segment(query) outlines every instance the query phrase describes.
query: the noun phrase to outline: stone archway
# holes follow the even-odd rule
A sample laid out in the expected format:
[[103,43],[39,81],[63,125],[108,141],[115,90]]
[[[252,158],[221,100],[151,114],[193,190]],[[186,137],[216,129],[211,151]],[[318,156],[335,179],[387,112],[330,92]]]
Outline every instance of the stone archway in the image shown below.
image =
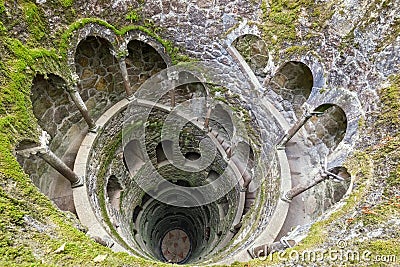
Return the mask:
[[259,78],[261,82],[266,76],[266,74],[263,69],[267,66],[269,57],[268,54],[267,43],[258,36],[251,34],[246,34],[241,36],[240,36],[235,39],[232,44],[240,54],[249,66],[255,75]]
[[[70,168],[73,166],[77,150],[85,132],[86,123],[67,90],[67,82],[61,77],[54,74],[47,74],[46,76],[38,74],[33,78],[30,96],[33,108],[33,112],[38,121],[40,128],[49,134],[49,140],[48,149]],[[75,212],[75,208],[73,204],[71,185],[70,181],[60,174],[39,157],[33,156],[26,158],[18,156],[18,160],[35,185],[39,188],[41,192],[49,197],[60,209]]]
[[108,199],[108,200],[111,205],[115,210],[119,210],[120,206],[120,199],[121,193],[123,189],[118,179],[115,175],[111,175],[108,179],[106,188]]
[[334,104],[323,104],[316,108],[315,111],[322,112],[322,114],[310,119],[304,126],[307,133],[307,140],[312,143],[309,145],[320,147],[320,150],[330,153],[336,148],[343,139],[346,133],[347,125],[347,118],[345,113],[342,108]]
[[[66,90],[66,82],[61,77],[52,74],[48,74],[47,77],[40,75],[36,75],[32,83],[31,94],[31,99],[33,108],[33,112],[41,128],[47,132],[54,139],[58,134],[65,135],[59,131],[63,128],[70,128],[75,124],[82,120],[82,117]],[[53,143],[51,148],[58,148],[59,144],[57,145]]]
[[140,142],[137,140],[132,140],[124,147],[123,156],[123,160],[126,168],[129,172],[132,175],[136,173],[145,163],[143,155],[143,153],[141,150]]
[[169,160],[172,160],[173,154],[173,142],[169,140],[162,140],[156,147],[156,153],[157,163],[158,165],[169,162]]
[[164,69],[168,66],[160,54],[150,45],[138,40],[131,40],[127,45],[128,55],[125,59],[129,80],[133,91],[137,90],[143,82],[163,69]]
[[94,119],[97,119],[106,110],[125,96],[125,91],[122,77],[118,61],[111,53],[113,48],[109,41],[100,37],[89,36],[85,39],[81,40],[76,49],[75,54],[75,62],[76,72],[79,78],[78,86],[79,92],[82,98]]
[[284,64],[277,72],[271,81],[271,89],[278,95],[282,98],[282,104],[286,109],[293,110],[299,119],[303,112],[300,107],[306,102],[311,93],[313,85],[313,75],[309,67],[305,63],[295,61],[291,61]]

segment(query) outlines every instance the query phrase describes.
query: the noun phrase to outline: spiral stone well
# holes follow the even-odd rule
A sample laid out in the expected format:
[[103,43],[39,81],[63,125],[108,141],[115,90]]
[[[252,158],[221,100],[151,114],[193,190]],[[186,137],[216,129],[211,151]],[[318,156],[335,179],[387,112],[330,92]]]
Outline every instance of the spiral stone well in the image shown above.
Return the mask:
[[[268,63],[268,53],[265,46],[249,28],[239,28],[227,34],[223,52],[230,56],[231,64],[212,62],[195,62],[171,66],[171,60],[160,42],[140,31],[132,31],[117,37],[101,26],[93,24],[83,27],[75,36],[75,44],[69,52],[70,67],[75,73],[76,82],[67,81],[55,74],[45,76],[37,75],[33,82],[32,97],[33,110],[44,133],[43,141],[37,150],[21,142],[18,158],[25,171],[31,175],[34,183],[62,209],[75,212],[82,224],[87,227],[89,235],[117,251],[124,251],[145,259],[182,264],[223,263],[248,260],[255,256],[248,252],[255,247],[285,238],[294,226],[309,224],[343,197],[349,189],[350,177],[342,165],[358,136],[358,120],[362,117],[357,97],[343,89],[320,93],[324,82],[323,69],[316,58],[303,58],[283,63],[270,80],[261,69]],[[303,185],[322,175],[325,179],[309,187],[300,198],[285,198]],[[77,179],[71,190],[68,174],[58,175],[46,162],[60,172],[60,168],[72,170]],[[58,166],[53,160],[60,156],[65,163]]]

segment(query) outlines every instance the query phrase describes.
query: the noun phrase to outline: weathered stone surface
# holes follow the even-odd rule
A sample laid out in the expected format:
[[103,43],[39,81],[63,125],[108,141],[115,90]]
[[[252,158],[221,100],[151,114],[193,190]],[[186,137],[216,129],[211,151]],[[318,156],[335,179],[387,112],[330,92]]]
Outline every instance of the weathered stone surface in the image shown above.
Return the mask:
[[[272,162],[273,155],[268,153],[273,149],[283,130],[279,123],[273,120],[267,108],[259,99],[270,100],[290,126],[305,112],[314,109],[323,104],[335,104],[338,108],[308,122],[300,134],[305,136],[303,141],[307,151],[303,156],[307,158],[307,168],[314,171],[320,167],[326,155],[332,155],[333,164],[342,163],[352,149],[360,133],[358,121],[362,114],[366,114],[369,125],[379,110],[379,89],[386,84],[389,76],[399,72],[400,47],[398,34],[394,32],[399,5],[394,2],[345,1],[340,5],[331,6],[332,14],[320,29],[315,26],[310,13],[303,11],[295,26],[297,40],[287,40],[279,47],[271,46],[269,52],[263,44],[257,42],[239,51],[262,86],[250,85],[241,65],[227,50],[236,38],[248,34],[257,34],[253,22],[246,24],[247,19],[261,23],[260,1],[225,0],[209,1],[147,1],[140,6],[146,19],[151,19],[155,26],[163,28],[161,35],[181,47],[186,54],[195,58],[213,60],[230,67],[229,71],[223,70],[219,73],[222,83],[231,92],[218,95],[226,99],[231,93],[240,98],[239,104],[251,112],[251,121],[260,129],[262,161]],[[106,38],[92,37],[83,40],[78,46],[75,60],[77,72],[80,77],[79,86],[80,92],[91,113],[97,117],[113,104],[124,97],[122,79],[117,61],[109,52],[110,44],[118,43],[107,40],[115,40],[110,30],[103,28],[97,32],[97,28],[93,25],[87,27]],[[53,136],[52,146],[61,154],[65,151],[61,138],[73,124],[79,122],[79,115],[63,90],[41,81],[35,81],[32,90],[33,112],[39,120],[39,125]],[[142,43],[138,47],[133,46],[126,61],[129,69],[129,77],[132,87],[136,89],[158,70],[166,67],[161,57]],[[121,25],[127,24],[123,15],[132,8],[138,8],[138,1],[112,1],[108,7],[89,2],[74,8],[84,17],[98,16]],[[313,196],[307,199],[309,215],[315,217],[330,207],[343,196],[346,186],[323,184],[312,192]],[[51,177],[45,177],[46,168],[37,163],[23,163],[31,174],[34,182],[46,191],[46,184]],[[49,29],[52,34],[65,27],[66,18],[55,15],[51,9],[44,15],[51,25]],[[374,135],[374,130],[370,130],[370,135],[362,133],[363,146],[381,140]],[[303,62],[312,72],[305,75],[304,69],[291,68],[284,70],[295,62]],[[189,91],[179,87],[177,101],[183,101],[190,97]],[[28,34],[16,26],[14,35],[24,41],[28,39]],[[169,103],[171,99],[165,96],[161,103]],[[238,234],[242,239],[247,228]],[[246,58],[246,48],[250,51],[250,58]],[[338,150],[347,152],[337,157]],[[186,148],[195,149],[191,142]],[[132,200],[136,200],[136,193],[132,193]],[[120,174],[124,181],[129,178]],[[91,32],[84,30],[82,36]],[[272,175],[279,177],[275,170]],[[272,211],[265,210],[265,215]],[[116,163],[114,171],[119,168]],[[371,232],[373,238],[377,233]],[[72,139],[66,138],[65,143]]]
[[56,124],[60,124],[63,120],[63,119],[68,117],[69,115],[69,113],[66,107],[65,106],[61,106],[57,108],[54,113],[54,121]]

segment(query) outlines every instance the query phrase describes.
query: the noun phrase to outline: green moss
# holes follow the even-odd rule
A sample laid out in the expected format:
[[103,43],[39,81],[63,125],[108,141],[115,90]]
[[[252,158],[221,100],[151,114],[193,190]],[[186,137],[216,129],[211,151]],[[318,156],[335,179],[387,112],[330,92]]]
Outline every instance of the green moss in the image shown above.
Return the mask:
[[382,104],[382,109],[378,118],[379,121],[378,124],[390,127],[392,128],[397,127],[400,123],[400,75],[396,75],[398,76],[393,76],[389,77],[390,86],[384,88],[379,91],[380,100]]
[[[336,211],[326,219],[315,223],[312,225],[306,238],[298,245],[295,248],[286,250],[286,255],[290,255],[291,250],[296,250],[301,255],[303,252],[319,246],[321,244],[329,237],[329,226],[346,217],[349,212],[355,209],[360,200],[365,196],[369,187],[368,181],[372,179],[373,169],[373,164],[372,159],[366,152],[355,152],[347,161],[345,165],[348,169],[348,170],[357,181],[358,186],[356,190],[354,190],[346,201],[346,204],[341,209]],[[249,266],[264,266],[280,262],[279,257],[267,257],[267,259],[262,260],[256,259],[249,262]],[[245,267],[245,264],[241,265]]]
[[46,28],[41,16],[40,12],[35,3],[31,2],[23,2],[22,6],[28,26],[29,31],[31,35],[31,38],[35,40],[35,41],[39,41],[45,36],[46,32]]
[[384,192],[385,196],[390,197],[400,188],[400,134],[399,130],[400,120],[400,75],[394,75],[389,78],[390,84],[379,91],[379,94],[381,102],[381,110],[378,115],[373,128],[384,132],[385,137],[380,139],[378,143],[368,149],[368,151],[373,157],[378,169],[385,170],[386,176],[385,182],[387,183]]
[[7,78],[9,82],[1,87],[0,98],[2,104],[0,110],[4,114],[0,119],[0,133],[6,134],[9,138],[1,139],[5,140],[9,139],[13,143],[17,141],[20,136],[36,138],[36,126],[31,123],[36,121],[33,115],[29,97],[31,80],[36,70],[38,71],[41,68],[36,64],[40,58],[49,58],[50,61],[57,58],[54,52],[40,49],[29,49],[22,45],[20,41],[13,39],[5,38],[5,45],[13,56],[13,59],[6,60],[5,64],[9,67],[3,67],[2,71]]
[[129,12],[128,13],[125,17],[126,19],[132,23],[135,22],[140,21],[142,18],[140,14],[140,12],[141,10],[134,9]]
[[4,11],[5,13],[5,5],[3,4],[5,4],[4,1],[5,0],[0,0],[0,13],[1,15]]
[[61,4],[64,8],[67,8],[72,6],[74,2],[74,0],[59,0]]
[[[372,27],[376,27],[376,25],[371,25],[375,23],[379,24],[379,17],[374,14],[384,14],[391,11],[391,4],[394,3],[390,0],[380,1],[382,0],[375,0],[368,2],[365,8],[366,10],[363,15],[349,32],[342,40],[340,47],[341,50],[349,46],[358,48],[360,44],[355,43],[354,31],[364,32],[367,28]],[[376,46],[376,52],[379,52],[386,48],[390,43],[391,45],[400,32],[400,19],[396,17],[392,20],[385,23],[389,26],[381,38],[380,37]],[[344,14],[344,10],[339,10],[340,15]]]
[[[223,35],[224,38],[225,36],[225,38],[232,32],[239,27],[241,23],[239,22],[237,23],[226,31]],[[254,24],[254,22],[248,22],[249,25]]]
[[115,153],[117,149],[121,146],[122,142],[122,131],[115,138],[115,139],[109,142],[104,148],[102,152],[101,165],[97,177],[97,187],[96,189],[99,200],[99,204],[101,211],[102,217],[111,233],[114,237],[118,239],[119,243],[124,245],[125,248],[130,250],[135,254],[135,251],[131,250],[128,244],[126,243],[116,230],[113,225],[108,214],[106,205],[105,200],[106,198],[105,193],[106,183],[106,179],[105,175],[112,161],[115,157]]
[[390,172],[389,177],[387,179],[388,186],[393,187],[400,187],[400,164],[398,164],[396,169]]
[[209,84],[208,88],[211,95],[214,96],[218,93],[223,94],[227,93],[228,91],[229,90],[225,87],[214,85]]
[[[305,40],[316,36],[314,32],[322,30],[326,23],[332,16],[334,14],[333,3],[315,3],[315,1],[307,0],[295,1],[297,0],[263,0],[261,4],[262,18],[262,22],[259,26],[263,34],[263,38],[268,44],[270,50],[279,50],[291,43],[293,44],[304,38]],[[304,10],[312,26],[310,32],[297,32],[296,29],[301,13]]]
[[7,30],[4,26],[2,22],[0,20],[0,35],[2,35],[6,34]]
[[368,207],[364,209],[360,216],[356,219],[362,221],[364,225],[376,225],[381,224],[390,220],[399,218],[400,214],[400,198],[395,196],[390,199],[371,208]]
[[[70,72],[65,59],[61,60],[59,50],[54,49],[30,48],[30,46],[39,47],[38,41],[43,39],[43,33],[45,29],[39,8],[32,2],[24,2],[23,8],[24,18],[31,23],[29,27],[30,38],[26,45],[16,39],[8,37],[7,29],[0,23],[0,51],[2,58],[0,66],[0,179],[2,187],[0,189],[0,210],[2,214],[0,218],[0,266],[19,266],[41,262],[43,266],[52,266],[61,264],[73,266],[89,266],[94,265],[93,260],[98,254],[110,254],[102,266],[121,266],[129,264],[141,264],[146,265],[145,261],[131,257],[125,254],[113,254],[110,250],[92,242],[88,237],[73,227],[69,218],[63,216],[45,196],[41,194],[24,173],[13,154],[13,150],[17,143],[25,139],[37,140],[38,136],[36,119],[32,111],[32,105],[30,99],[30,91],[34,76],[38,73],[44,74],[51,73],[58,74],[62,77],[69,79]],[[49,235],[28,230],[29,227],[24,220],[25,216],[29,216],[48,226],[55,227]],[[50,253],[67,241],[65,252],[58,254]],[[36,249],[40,251],[45,247],[51,249],[38,255]],[[0,7],[4,7],[2,0]]]
[[97,24],[105,27],[111,30],[118,35],[123,35],[130,31],[137,30],[141,31],[152,37],[157,41],[163,45],[166,51],[165,51],[172,59],[173,63],[177,63],[176,57],[178,53],[178,49],[173,46],[172,42],[163,39],[152,30],[144,26],[140,25],[129,25],[124,27],[119,30],[117,28],[101,19],[97,18],[83,18],[71,24],[66,31],[64,31],[61,35],[60,41],[58,46],[60,55],[65,57],[69,47],[69,41],[75,31],[83,27],[88,24],[92,23],[93,24]]
[[261,5],[262,15],[262,22],[263,20],[262,28],[264,35],[265,39],[270,41],[273,46],[284,41],[294,41],[296,38],[296,27],[297,23],[300,13],[302,7],[310,6],[313,2],[306,0],[297,1],[291,0],[269,0],[267,3],[267,0],[263,0]]
[[285,55],[288,55],[301,54],[305,52],[309,51],[310,48],[307,46],[292,46],[285,49]]
[[[294,248],[300,254],[304,251],[314,249],[328,240],[333,227],[343,221],[350,220],[346,223],[357,221],[361,221],[366,226],[370,225],[374,227],[378,225],[383,225],[390,220],[396,220],[400,215],[400,197],[392,194],[387,194],[387,199],[372,207],[361,204],[374,188],[376,182],[381,184],[385,177],[377,177],[374,169],[381,168],[392,170],[387,180],[388,186],[385,187],[398,186],[399,179],[398,177],[400,152],[399,145],[400,141],[397,136],[385,140],[380,144],[369,147],[364,151],[357,151],[350,157],[349,157],[344,165],[352,176],[356,187],[346,201],[346,204],[339,210],[335,212],[327,219],[313,224],[307,236],[299,245]],[[360,244],[351,243],[352,246],[357,246],[358,250],[364,249],[373,252],[374,255],[399,255],[397,245],[399,239],[379,240],[372,239]],[[267,264],[280,262],[276,256],[272,262],[268,257],[267,261],[253,261],[257,264]],[[395,162],[397,167],[393,170],[391,166],[387,166],[387,162]],[[384,253],[386,245],[389,249],[390,253]],[[349,217],[349,214],[356,214],[356,217]],[[291,250],[289,248],[286,255],[289,255]]]
[[9,219],[11,223],[19,225],[23,224],[24,220],[23,219],[25,212],[22,211],[14,206],[9,206],[9,201],[14,201],[10,199],[2,192],[3,193],[0,197],[0,213],[5,217]]
[[[375,255],[394,255],[398,257],[400,254],[400,247],[398,244],[398,239],[391,239],[387,240],[372,240],[365,242],[363,242],[360,246],[360,250],[364,249],[366,250],[373,251],[374,256]],[[376,265],[379,266],[383,266],[381,265]]]

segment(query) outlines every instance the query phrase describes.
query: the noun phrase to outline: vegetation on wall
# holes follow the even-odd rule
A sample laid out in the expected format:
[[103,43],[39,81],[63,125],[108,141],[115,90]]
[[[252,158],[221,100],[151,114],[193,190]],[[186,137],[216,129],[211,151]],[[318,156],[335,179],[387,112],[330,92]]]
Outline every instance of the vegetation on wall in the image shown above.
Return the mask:
[[64,8],[67,8],[72,6],[74,2],[74,0],[59,0],[61,4]]
[[142,19],[142,18],[140,14],[140,10],[134,9],[129,12],[128,13],[125,17],[125,18],[131,22],[131,23],[136,22]]
[[[351,175],[354,182],[353,190],[349,197],[344,200],[344,204],[326,218],[312,225],[307,237],[296,247],[285,252],[288,256],[294,249],[300,255],[304,252],[316,251],[316,248],[328,247],[333,250],[341,251],[337,244],[338,238],[337,234],[345,231],[357,234],[361,225],[364,235],[375,229],[392,229],[390,222],[397,221],[400,216],[400,126],[399,122],[400,116],[400,75],[394,75],[389,78],[390,84],[380,89],[381,111],[372,126],[361,125],[361,132],[368,132],[372,129],[371,135],[375,134],[385,136],[376,143],[372,143],[355,151],[351,157],[347,159],[345,166]],[[356,237],[346,241],[346,250],[361,252],[370,251],[372,256],[381,255],[400,255],[400,248],[397,244],[400,239],[400,234],[393,229],[393,233],[389,236],[380,236],[376,238],[367,238],[361,243]],[[265,260],[253,260],[254,265],[277,263],[281,261],[276,255]],[[381,197],[377,200],[371,199],[371,196],[378,196],[382,193]],[[309,259],[303,259],[303,263],[314,263]],[[366,262],[351,262],[359,265]],[[247,264],[237,264],[243,266]],[[326,261],[321,263],[328,264]]]
[[[77,30],[90,23],[101,25],[120,36],[131,30],[139,30],[159,41],[176,62],[182,59],[170,42],[163,39],[156,33],[160,30],[149,21],[144,20],[138,9],[132,9],[126,14],[121,14],[121,19],[127,23],[140,22],[138,25],[116,26],[98,18],[80,18],[74,8],[76,1],[70,0],[47,1],[53,5],[60,5],[64,10],[66,28],[60,28],[55,35],[48,34],[50,29],[41,6],[30,0],[6,1],[0,0],[0,200],[0,266],[42,265],[101,266],[135,266],[139,264],[147,265],[151,263],[120,253],[112,253],[111,250],[93,242],[81,231],[76,228],[80,224],[69,214],[59,212],[51,202],[37,190],[18,163],[14,155],[14,148],[20,142],[27,139],[34,141],[38,139],[37,121],[33,114],[30,99],[32,80],[36,74],[54,73],[68,80],[70,75],[66,59],[70,39]],[[381,90],[382,111],[374,125],[361,126],[378,129],[384,138],[373,144],[355,153],[348,163],[349,170],[356,180],[356,188],[342,209],[327,219],[314,225],[309,236],[297,250],[318,246],[327,240],[336,227],[342,226],[346,229],[351,229],[358,221],[366,225],[380,225],[384,227],[387,221],[400,216],[400,205],[398,195],[400,184],[400,137],[399,133],[400,117],[400,80],[399,76],[392,76],[389,85]],[[302,52],[310,48],[298,45],[287,48],[288,41],[294,43],[305,38],[311,38],[313,33],[305,32],[298,35],[296,29],[299,18],[304,10],[311,18],[313,31],[322,30],[326,21],[332,14],[332,7],[306,0],[262,0],[262,21],[261,28],[270,48],[287,49],[286,53]],[[392,253],[400,255],[399,247],[395,245],[399,238],[396,234],[393,238],[386,240],[375,240],[353,245],[383,253]],[[366,198],[371,190],[380,190],[377,186],[384,187],[382,200],[375,205],[366,207]],[[399,32],[399,19],[391,21],[387,36],[391,38],[397,37]],[[214,92],[223,95],[225,88],[214,88]],[[107,256],[100,262],[93,261],[99,255]],[[382,8],[388,9],[387,1],[381,1]],[[249,265],[256,264],[263,265],[268,262],[255,261]],[[371,12],[375,10],[371,4]],[[381,41],[387,43],[387,38]],[[245,119],[251,119],[246,115]]]
[[31,37],[35,39],[36,41],[40,41],[44,36],[46,31],[46,28],[40,13],[41,13],[38,9],[38,8],[35,3],[30,2],[26,2],[22,4],[22,6],[25,17]]
[[5,11],[4,0],[0,0],[0,14],[4,12]]
[[[262,15],[262,24],[260,25],[263,35],[263,39],[269,44],[269,48],[284,47],[291,42],[295,43],[304,39],[310,38],[314,35],[314,31],[319,31],[325,26],[325,22],[333,15],[332,3],[323,3],[319,4],[309,0],[263,0],[261,5]],[[310,29],[308,31],[300,32],[296,30],[299,26],[299,20],[300,16],[305,14],[312,24]]]
[[[134,29],[143,31],[162,43],[168,52],[174,53],[176,51],[169,42],[163,40],[151,30],[143,26],[131,25],[119,30],[113,26],[99,19],[93,18],[78,20],[61,33],[61,39],[48,35],[48,28],[43,17],[43,9],[31,1],[20,1],[20,9],[11,9],[5,1],[0,1],[0,110],[0,213],[0,266],[17,266],[35,264],[39,261],[44,265],[54,265],[61,264],[75,266],[130,266],[140,264],[145,264],[143,260],[129,256],[125,253],[112,253],[111,250],[96,243],[76,228],[79,224],[71,215],[60,212],[49,200],[37,190],[16,160],[13,152],[16,145],[23,140],[38,141],[37,121],[32,111],[30,96],[32,81],[36,74],[43,74],[46,78],[48,73],[53,73],[68,80],[70,75],[66,60],[66,54],[69,40],[76,30],[89,23],[97,23],[113,30],[120,35]],[[10,29],[26,25],[27,39],[14,36]],[[66,8],[71,7],[75,1],[69,0],[60,0],[60,4]],[[19,20],[11,21],[13,14],[19,17],[18,12],[22,12],[23,16]],[[98,255],[106,256],[100,262],[94,261]]]
[[101,19],[95,18],[84,18],[76,21],[70,25],[66,31],[61,34],[60,40],[58,44],[60,56],[61,55],[65,58],[69,47],[69,39],[73,36],[74,32],[88,24],[95,24],[103,26],[111,30],[116,34],[121,36],[125,34],[130,31],[137,30],[141,31],[152,37],[164,46],[166,52],[171,58],[174,63],[177,63],[178,57],[179,57],[177,48],[173,46],[171,42],[163,39],[159,36],[152,30],[144,26],[140,25],[129,25],[122,28],[118,29],[112,25]]

